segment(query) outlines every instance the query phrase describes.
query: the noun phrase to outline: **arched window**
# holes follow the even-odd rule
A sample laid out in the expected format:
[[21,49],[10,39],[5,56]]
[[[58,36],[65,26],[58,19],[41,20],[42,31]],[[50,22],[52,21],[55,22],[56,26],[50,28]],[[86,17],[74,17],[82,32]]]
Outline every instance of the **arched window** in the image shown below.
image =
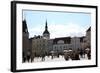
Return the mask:
[[64,41],[62,40],[60,40],[56,43],[59,44],[64,44]]

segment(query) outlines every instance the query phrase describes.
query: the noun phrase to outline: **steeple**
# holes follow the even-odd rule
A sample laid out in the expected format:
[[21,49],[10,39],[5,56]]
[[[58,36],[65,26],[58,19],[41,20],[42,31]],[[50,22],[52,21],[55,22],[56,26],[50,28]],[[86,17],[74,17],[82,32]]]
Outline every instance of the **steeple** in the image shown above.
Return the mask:
[[50,34],[48,30],[47,20],[46,19],[45,26],[45,31],[43,33],[43,37],[47,38],[48,40],[50,38]]
[[23,32],[27,33],[28,31],[26,20],[25,19],[22,21],[23,27]]
[[45,31],[46,30],[48,30],[47,21],[46,19]]
[[43,34],[49,34],[47,23],[47,19],[46,21],[45,26],[45,32],[44,30]]

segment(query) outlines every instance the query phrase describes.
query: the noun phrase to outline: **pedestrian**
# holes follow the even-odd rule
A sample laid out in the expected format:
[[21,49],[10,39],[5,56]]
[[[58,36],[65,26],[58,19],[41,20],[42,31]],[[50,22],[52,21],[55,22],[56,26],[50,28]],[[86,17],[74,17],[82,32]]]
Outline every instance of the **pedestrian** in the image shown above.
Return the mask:
[[80,60],[79,55],[78,53],[75,53],[75,60]]
[[34,60],[35,55],[33,54],[31,54],[31,62],[35,61]]
[[29,50],[27,53],[27,59],[28,63],[31,57],[31,54]]
[[65,54],[64,52],[64,57],[66,61],[69,60],[69,56],[67,51]]
[[45,53],[42,53],[41,56],[42,57],[42,61],[45,61]]
[[83,51],[81,49],[80,54],[81,58],[83,58]]
[[89,49],[89,52],[87,54],[88,59],[91,59],[91,51]]

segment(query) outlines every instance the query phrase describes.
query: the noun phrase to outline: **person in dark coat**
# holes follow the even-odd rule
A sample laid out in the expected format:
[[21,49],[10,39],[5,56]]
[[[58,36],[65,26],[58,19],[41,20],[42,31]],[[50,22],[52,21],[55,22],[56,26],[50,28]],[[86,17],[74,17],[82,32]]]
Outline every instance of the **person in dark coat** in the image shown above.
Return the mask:
[[82,59],[83,57],[83,51],[82,49],[79,53],[81,57]]
[[65,54],[64,52],[64,57],[66,61],[69,60],[69,55],[67,51]]
[[34,60],[35,55],[33,54],[31,54],[31,62],[35,61]]
[[80,60],[79,55],[79,53],[77,52],[73,52],[71,55],[71,59],[74,60]]
[[26,59],[24,52],[23,53],[23,57],[22,61],[23,63],[27,60]]
[[45,61],[45,55],[44,51],[41,55],[42,59],[42,61]]
[[80,60],[79,55],[78,53],[75,53],[75,60]]
[[88,59],[91,59],[91,51],[89,49],[89,52],[87,54]]
[[74,60],[75,60],[75,53],[73,51],[70,56],[71,59]]
[[27,53],[27,59],[28,63],[31,57],[31,54],[29,50]]

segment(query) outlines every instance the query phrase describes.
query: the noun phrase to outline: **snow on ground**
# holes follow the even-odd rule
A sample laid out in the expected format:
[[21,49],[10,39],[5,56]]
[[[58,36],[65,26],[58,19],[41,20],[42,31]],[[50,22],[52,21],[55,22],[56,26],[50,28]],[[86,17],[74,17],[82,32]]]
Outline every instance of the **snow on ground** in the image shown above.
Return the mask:
[[[47,56],[46,55],[44,63],[45,62],[51,61],[50,62],[54,61],[52,62],[57,61],[64,61],[64,59],[65,61],[64,56],[59,56],[59,58],[55,57],[52,59],[50,55],[49,57]],[[35,57],[34,62],[43,62],[42,59],[43,58],[36,58]]]
[[[44,61],[42,61],[42,58],[38,57],[40,58],[35,57],[33,62],[31,63],[37,62],[49,62],[62,61],[67,61],[63,58],[65,57],[60,55],[58,59],[58,57],[54,57],[53,60],[51,56],[47,57],[49,56],[46,56]],[[87,54],[86,56],[85,54],[85,58],[81,58],[80,56],[80,60],[88,60]],[[72,61],[70,58],[68,61]],[[28,62],[30,63],[32,62]]]

